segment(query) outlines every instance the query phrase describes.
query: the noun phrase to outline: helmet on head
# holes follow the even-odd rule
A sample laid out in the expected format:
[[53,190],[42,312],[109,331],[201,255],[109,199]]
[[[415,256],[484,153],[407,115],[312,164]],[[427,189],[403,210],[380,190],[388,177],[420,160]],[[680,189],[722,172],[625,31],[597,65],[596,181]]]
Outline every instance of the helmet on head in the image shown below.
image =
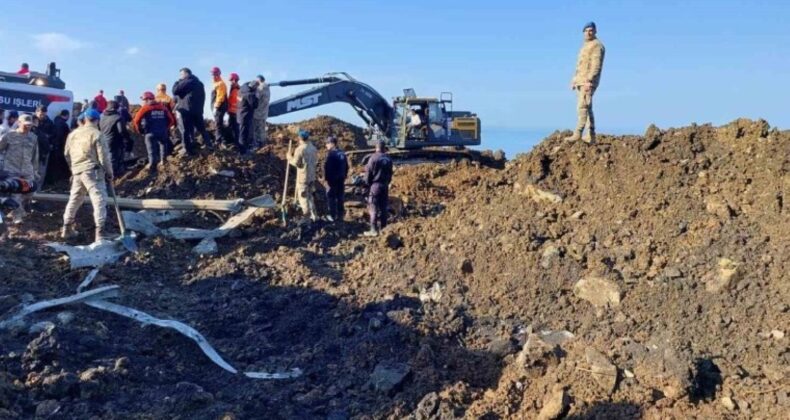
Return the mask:
[[236,73],[231,73],[229,77],[229,80],[238,82],[240,79],[238,74]]
[[213,67],[211,70],[211,74],[216,76],[221,74],[221,72],[219,68],[217,67]]
[[310,134],[309,131],[308,131],[304,129],[299,129],[298,134],[299,137],[305,140],[309,139]]
[[141,95],[141,99],[144,100],[155,100],[155,97],[153,93],[149,91],[146,91]]

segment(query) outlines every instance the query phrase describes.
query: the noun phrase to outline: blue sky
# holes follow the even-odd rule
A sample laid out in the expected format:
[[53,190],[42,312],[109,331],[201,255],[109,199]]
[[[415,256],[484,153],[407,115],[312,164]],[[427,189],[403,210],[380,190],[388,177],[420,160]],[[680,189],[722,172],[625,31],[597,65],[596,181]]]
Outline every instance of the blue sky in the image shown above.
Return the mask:
[[[188,66],[207,83],[210,66],[220,66],[225,74],[235,70],[246,80],[261,72],[270,80],[316,76],[329,71],[347,71],[388,97],[399,95],[404,87],[414,87],[420,94],[434,96],[443,91],[453,91],[456,109],[478,112],[486,132],[550,131],[572,127],[575,117],[575,96],[568,88],[585,21],[594,20],[607,51],[601,84],[595,102],[599,132],[642,132],[650,122],[665,127],[707,122],[725,123],[738,117],[764,118],[774,125],[790,129],[787,100],[790,96],[790,37],[786,22],[790,15],[790,2],[782,1],[504,1],[298,1],[76,1],[70,2],[38,0],[34,6],[5,8],[0,26],[0,68],[15,71],[24,60],[35,70],[42,70],[48,61],[57,61],[68,87],[79,98],[92,97],[100,87],[112,94],[122,87],[133,98],[162,80],[171,86],[180,67]],[[276,121],[304,119],[320,112],[360,123],[345,105],[334,105],[292,115]],[[294,91],[273,87],[275,99]]]

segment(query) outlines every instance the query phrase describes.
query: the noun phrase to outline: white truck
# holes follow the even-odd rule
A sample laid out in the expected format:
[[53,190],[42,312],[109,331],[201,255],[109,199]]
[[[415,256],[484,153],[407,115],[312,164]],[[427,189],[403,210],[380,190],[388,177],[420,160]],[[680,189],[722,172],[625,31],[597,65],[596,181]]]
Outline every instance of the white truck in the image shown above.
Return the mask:
[[47,105],[47,113],[52,119],[65,109],[72,113],[73,105],[73,93],[65,89],[65,84],[60,78],[60,71],[54,63],[50,63],[45,73],[32,72],[22,75],[14,73],[0,72],[0,109],[6,112],[11,111],[16,111],[21,115],[22,113],[33,114],[39,105]]

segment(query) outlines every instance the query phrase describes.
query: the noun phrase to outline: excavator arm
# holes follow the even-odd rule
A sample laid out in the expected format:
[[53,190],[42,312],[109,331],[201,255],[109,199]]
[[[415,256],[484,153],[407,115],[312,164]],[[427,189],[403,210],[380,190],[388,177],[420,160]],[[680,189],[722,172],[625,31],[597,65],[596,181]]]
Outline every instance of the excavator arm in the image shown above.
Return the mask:
[[369,127],[377,129],[387,137],[392,129],[394,111],[386,99],[369,86],[356,80],[344,73],[335,73],[322,77],[270,83],[270,86],[319,85],[313,88],[270,103],[268,117],[274,117],[285,114],[337,102],[345,102],[352,106],[360,117],[366,122]]

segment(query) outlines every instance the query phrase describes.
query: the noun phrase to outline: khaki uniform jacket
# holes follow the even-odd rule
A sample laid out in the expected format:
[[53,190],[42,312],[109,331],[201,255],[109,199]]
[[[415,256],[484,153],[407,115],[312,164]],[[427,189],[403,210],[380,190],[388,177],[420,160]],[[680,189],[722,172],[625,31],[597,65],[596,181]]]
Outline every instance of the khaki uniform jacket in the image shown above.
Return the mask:
[[64,150],[64,155],[71,169],[72,174],[77,175],[84,172],[96,169],[103,169],[107,175],[113,176],[109,147],[101,133],[95,126],[88,124],[80,127],[71,132],[67,138]]
[[296,185],[308,185],[314,183],[317,179],[317,163],[318,159],[317,154],[317,150],[311,141],[307,141],[297,147],[292,155],[288,159],[289,163],[297,168]]
[[15,130],[7,132],[0,137],[0,152],[4,157],[3,165],[2,169],[8,173],[23,177],[30,180],[38,181],[39,177],[39,150],[37,136],[31,132],[24,134]]
[[258,105],[254,112],[254,119],[264,119],[268,118],[270,100],[271,94],[269,85],[265,83],[258,86],[256,93],[257,98],[258,96]]
[[572,81],[574,86],[591,83],[593,88],[597,87],[599,83],[605,54],[605,49],[602,43],[597,38],[589,41],[585,41],[579,53],[577,62],[576,71]]

